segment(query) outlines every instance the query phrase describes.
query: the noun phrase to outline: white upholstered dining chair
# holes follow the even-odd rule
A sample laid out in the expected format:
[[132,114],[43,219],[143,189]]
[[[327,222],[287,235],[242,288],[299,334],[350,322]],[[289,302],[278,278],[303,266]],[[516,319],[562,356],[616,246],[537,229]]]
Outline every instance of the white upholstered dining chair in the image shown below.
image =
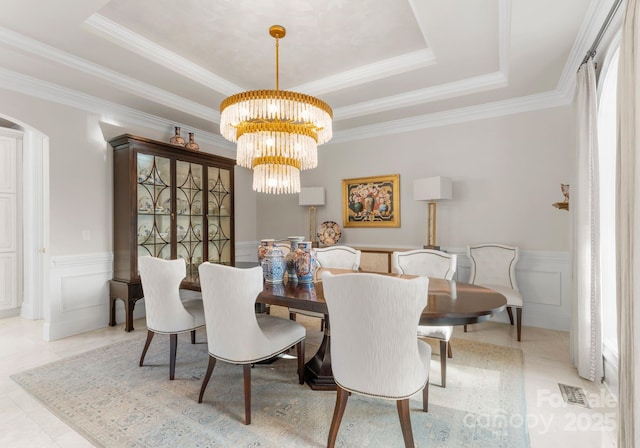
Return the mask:
[[319,267],[341,269],[347,269],[356,271],[359,269],[361,257],[361,251],[344,245],[337,245],[333,246],[325,247],[315,249],[317,261]]
[[206,321],[209,358],[208,366],[200,391],[198,402],[202,403],[205,390],[213,372],[217,360],[243,366],[245,417],[245,424],[251,424],[251,368],[252,364],[272,358],[295,345],[297,350],[297,369],[299,382],[303,385],[304,355],[306,331],[303,326],[290,320],[264,314],[256,315],[254,307],[257,295],[263,290],[263,276],[261,267],[243,269],[204,262],[199,266],[199,270]]
[[[517,316],[517,340],[521,342],[521,332],[523,299],[519,291],[516,279],[515,269],[519,259],[519,248],[503,244],[487,243],[467,247],[467,254],[471,262],[471,270],[469,283],[474,284],[492,289],[503,295],[507,300],[507,311],[511,325],[514,325],[512,308],[516,308]],[[467,331],[466,324],[463,330]]]
[[[337,245],[315,249],[317,264],[317,268],[325,268],[344,269],[356,271],[359,270],[361,255],[361,251],[352,248],[348,246]],[[324,330],[324,320],[325,316],[321,313],[291,308],[289,310],[289,316],[291,320],[296,320],[296,315],[299,314],[321,319],[320,331]]]
[[[393,252],[392,257],[392,268],[394,273],[415,275],[452,280],[457,268],[457,254],[451,254],[436,250],[423,249],[400,252]],[[452,359],[452,351],[450,341],[452,335],[453,329],[452,325],[436,326],[419,325],[418,328],[418,337],[425,338],[433,338],[439,340],[440,346],[441,386],[446,388],[446,367],[447,357]]]
[[423,411],[428,410],[428,389],[431,349],[430,345],[416,337],[418,321],[427,301],[429,278],[419,277],[410,280],[377,274],[359,273],[333,275],[326,271],[322,276],[324,294],[330,317],[331,333],[332,367],[337,389],[336,403],[328,438],[328,448],[334,447],[349,395],[353,393],[395,401],[400,420],[405,446],[413,448],[414,444],[409,411],[409,398],[418,392],[423,391]]
[[144,294],[147,330],[147,338],[138,365],[143,366],[145,356],[155,333],[170,334],[170,380],[174,380],[178,333],[191,332],[191,342],[195,344],[195,337],[196,329],[205,325],[204,313],[202,300],[195,298],[191,300],[181,300],[179,288],[181,281],[186,277],[186,264],[184,259],[167,260],[146,256],[138,258],[138,265]]

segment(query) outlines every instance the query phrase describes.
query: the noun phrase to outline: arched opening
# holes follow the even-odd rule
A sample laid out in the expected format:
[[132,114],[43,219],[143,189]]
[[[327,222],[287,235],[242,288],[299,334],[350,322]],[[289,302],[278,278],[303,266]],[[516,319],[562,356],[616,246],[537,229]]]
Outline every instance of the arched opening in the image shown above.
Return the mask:
[[45,319],[43,339],[49,340],[47,332],[49,317],[49,309],[48,298],[49,292],[47,247],[49,246],[49,140],[47,136],[36,129],[9,116],[0,113],[0,126],[13,130],[22,131],[22,165],[21,169],[22,179],[21,209],[22,243],[21,247],[22,273],[21,283],[22,299],[20,314],[23,318],[32,319]]

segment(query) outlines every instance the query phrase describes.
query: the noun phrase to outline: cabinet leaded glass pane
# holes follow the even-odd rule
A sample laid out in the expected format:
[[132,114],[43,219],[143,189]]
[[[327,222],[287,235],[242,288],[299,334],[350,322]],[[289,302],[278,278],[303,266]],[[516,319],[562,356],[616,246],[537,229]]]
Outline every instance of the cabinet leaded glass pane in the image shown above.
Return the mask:
[[186,281],[193,282],[198,282],[198,267],[203,261],[203,209],[202,204],[204,195],[202,186],[203,170],[202,165],[179,161],[176,164],[176,188],[177,228],[176,236],[177,240],[177,257],[185,259],[187,266],[187,272]]
[[213,167],[208,167],[208,202],[207,211],[209,227],[208,230],[208,249],[209,261],[214,263],[231,264],[231,258],[230,237],[231,233],[230,174],[230,170]]
[[170,198],[171,192],[170,159],[139,153],[137,159],[137,234],[138,256],[148,255],[167,259],[171,258],[170,244],[171,240],[170,215]]

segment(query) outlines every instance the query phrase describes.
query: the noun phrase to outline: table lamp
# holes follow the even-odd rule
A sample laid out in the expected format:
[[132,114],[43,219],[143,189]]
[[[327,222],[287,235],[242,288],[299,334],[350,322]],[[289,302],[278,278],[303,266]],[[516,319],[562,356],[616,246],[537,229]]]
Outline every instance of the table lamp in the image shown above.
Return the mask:
[[308,231],[309,239],[314,247],[318,246],[316,233],[317,223],[317,213],[316,206],[325,205],[325,191],[324,187],[308,187],[302,188],[299,194],[299,206],[308,206]]
[[439,246],[436,245],[436,201],[443,199],[452,199],[452,182],[450,178],[442,177],[429,177],[431,178],[417,179],[413,181],[414,191],[414,200],[424,200],[428,201],[427,245],[423,247],[426,249],[434,249],[439,250]]

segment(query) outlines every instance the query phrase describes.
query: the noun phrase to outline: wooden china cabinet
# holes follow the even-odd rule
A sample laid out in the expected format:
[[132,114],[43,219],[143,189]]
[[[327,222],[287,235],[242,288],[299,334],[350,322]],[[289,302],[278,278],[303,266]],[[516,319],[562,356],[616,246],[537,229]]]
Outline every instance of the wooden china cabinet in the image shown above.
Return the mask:
[[110,282],[110,312],[109,325],[115,326],[115,302],[119,299],[124,302],[126,318],[125,331],[133,331],[133,311],[136,301],[143,297],[137,262],[138,257],[147,255],[167,259],[184,258],[187,265],[187,275],[181,286],[186,289],[199,289],[198,266],[204,261],[231,265],[235,263],[234,238],[234,202],[233,193],[235,160],[131,135],[123,135],[108,142],[113,147],[114,193],[114,255],[113,278]]

